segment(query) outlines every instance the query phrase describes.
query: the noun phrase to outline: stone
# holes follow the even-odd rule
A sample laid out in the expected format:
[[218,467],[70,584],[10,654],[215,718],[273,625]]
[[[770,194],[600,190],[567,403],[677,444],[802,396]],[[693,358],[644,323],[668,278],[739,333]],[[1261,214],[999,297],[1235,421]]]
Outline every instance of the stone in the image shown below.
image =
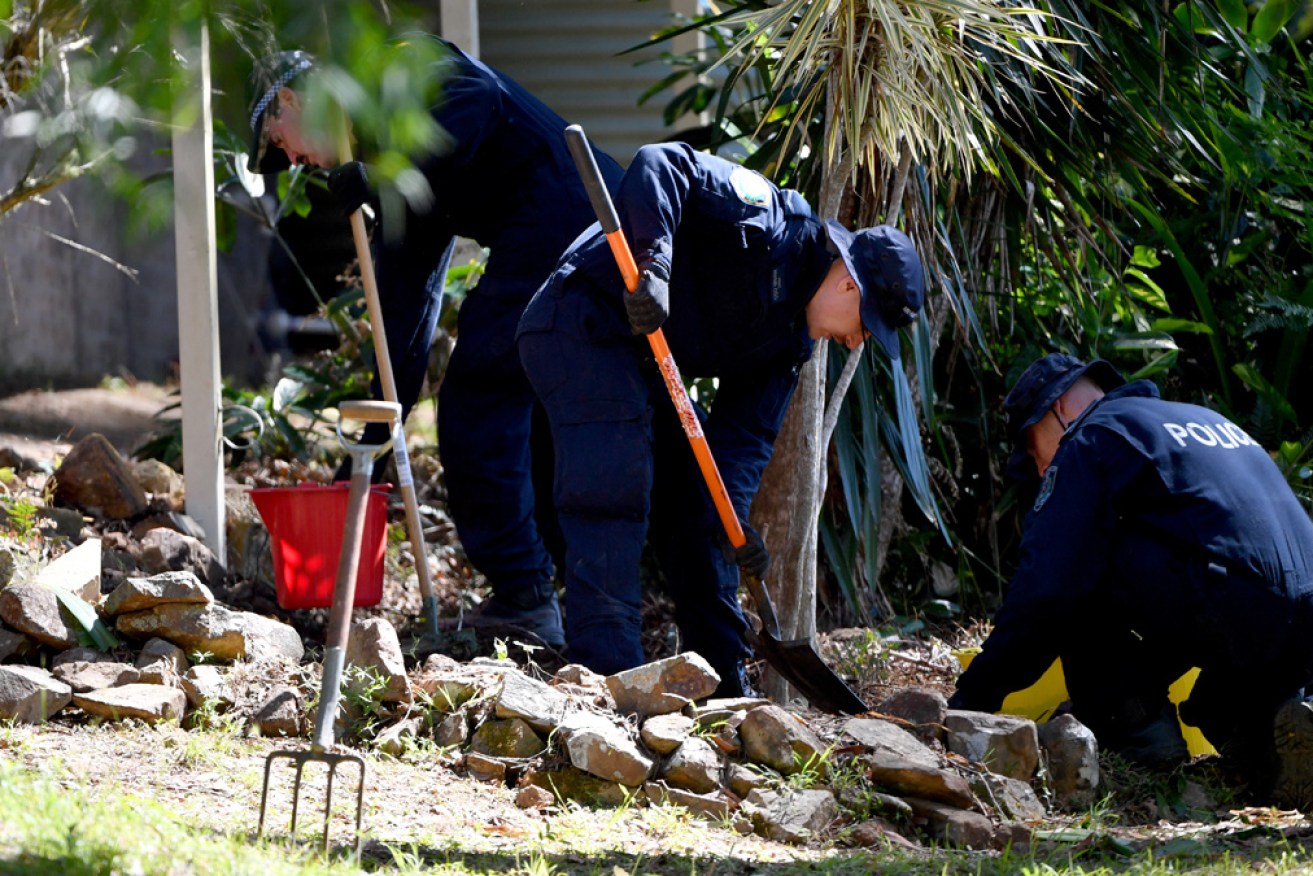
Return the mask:
[[145,512],[148,506],[147,499],[130,468],[110,442],[100,433],[91,433],[76,443],[63,460],[55,475],[55,495],[63,502],[90,514],[111,519],[126,519],[135,517]]
[[703,657],[693,652],[687,652],[608,676],[605,682],[616,703],[617,710],[626,714],[635,714],[644,717],[681,711],[690,701],[706,698],[714,693],[720,682],[720,678]]
[[[398,635],[392,624],[383,618],[371,618],[351,624],[345,658],[347,666],[360,667],[367,670],[385,684],[381,697],[382,702],[407,703],[413,701],[413,692],[407,675],[401,646]],[[355,683],[348,675],[347,687]]]
[[581,687],[605,687],[605,677],[580,664],[571,663],[564,666],[556,672],[551,681],[551,685],[564,684],[569,684]]
[[898,849],[908,851],[921,849],[919,844],[902,835],[892,822],[881,818],[872,818],[853,826],[847,837],[852,845],[868,848]]
[[844,724],[843,733],[859,743],[869,751],[872,760],[881,761],[888,760],[908,762],[935,769],[940,766],[940,758],[913,734],[887,721],[867,718],[852,718]]
[[749,815],[758,834],[774,841],[801,845],[817,839],[838,817],[838,803],[830,790],[816,789],[812,790],[797,790],[771,794],[755,792],[744,802],[743,811]]
[[568,767],[550,772],[534,770],[529,771],[524,778],[525,784],[549,790],[558,801],[571,801],[590,806],[615,807],[625,804],[631,793],[625,786],[613,781],[607,781],[573,767]]
[[752,791],[766,787],[767,782],[763,774],[745,765],[737,763],[730,763],[727,771],[726,778],[729,789],[737,796],[745,799]]
[[17,583],[0,591],[0,617],[10,628],[55,649],[64,650],[79,644],[80,628],[61,606],[55,591],[50,588],[32,583]]
[[93,607],[101,601],[100,581],[102,564],[101,557],[101,539],[91,538],[62,555],[39,571],[34,580],[36,584],[72,592]]
[[126,663],[112,662],[90,662],[72,661],[63,663],[53,668],[52,675],[70,686],[75,693],[82,693],[141,682],[141,673],[134,667]]
[[442,715],[435,721],[433,729],[433,737],[436,744],[441,747],[454,747],[463,746],[469,738],[468,724],[464,713],[456,712]]
[[35,651],[37,646],[33,640],[19,632],[0,627],[0,662],[15,657],[23,657]]
[[251,725],[262,737],[295,737],[301,735],[306,724],[304,709],[300,693],[296,689],[286,686],[277,686],[271,692],[269,697],[256,710],[250,720]]
[[112,617],[127,613],[149,610],[164,604],[209,604],[215,601],[211,590],[191,572],[186,570],[165,572],[146,577],[127,577],[106,597],[102,610],[105,615]]
[[990,846],[997,851],[1006,851],[1010,850],[1022,853],[1028,852],[1033,840],[1033,832],[1031,828],[1025,825],[1019,824],[1002,823],[995,826]]
[[185,486],[182,476],[164,462],[156,459],[146,459],[133,462],[131,467],[134,478],[144,492],[166,499],[173,508],[181,507],[185,499]]
[[57,679],[47,670],[28,666],[0,666],[0,719],[13,720],[22,723],[41,723],[70,703],[74,692],[68,685]]
[[977,804],[967,781],[955,772],[906,761],[891,760],[873,760],[861,758],[869,778],[874,784],[899,796],[910,795],[929,799],[961,808],[973,807]]
[[225,511],[226,550],[225,567],[236,577],[273,590],[275,583],[270,535],[249,495],[249,488],[236,485],[227,485],[224,493]]
[[64,508],[43,506],[38,508],[37,515],[42,520],[41,528],[46,531],[53,529],[53,535],[58,538],[65,538],[74,543],[81,541],[86,519],[80,512],[70,508]]
[[143,536],[138,545],[137,562],[142,570],[152,575],[170,571],[189,571],[208,587],[214,587],[223,584],[226,574],[225,567],[209,548],[199,540],[167,528],[157,528],[149,531]]
[[55,655],[51,662],[52,669],[64,663],[75,662],[117,662],[113,656],[92,647],[77,646],[62,651]]
[[834,789],[840,805],[852,818],[881,817],[897,820],[903,820],[912,815],[910,807],[899,797],[889,794],[874,791],[864,783],[852,784],[846,783]]
[[424,720],[418,716],[404,719],[386,727],[374,737],[373,743],[376,749],[386,754],[396,757],[404,754],[408,747],[418,736]]
[[948,707],[946,698],[939,692],[930,688],[904,687],[896,690],[881,701],[875,708],[876,712],[899,719],[907,724],[906,728],[923,742],[942,740]]
[[559,730],[564,737],[566,750],[572,765],[592,775],[630,787],[639,787],[650,776],[654,767],[654,761],[645,755],[624,730],[601,716],[590,713],[576,713],[560,725]]
[[1002,820],[1036,822],[1045,818],[1047,813],[1042,803],[1030,785],[1017,779],[988,773],[980,773],[970,784],[978,799],[989,802]]
[[148,640],[141,650],[135,665],[141,671],[143,682],[181,688],[181,678],[189,669],[189,662],[185,653],[182,649],[167,640],[158,637]]
[[690,737],[666,759],[661,768],[661,777],[669,785],[698,794],[707,794],[721,788],[724,769],[724,758],[717,748],[699,737]]
[[525,785],[518,790],[515,797],[515,803],[518,808],[538,810],[550,808],[555,804],[555,797],[551,791],[535,785]]
[[950,710],[945,720],[948,749],[965,757],[972,762],[983,764],[995,773],[1026,781],[1033,777],[1039,762],[1039,746],[1036,725],[1029,719],[1012,716],[961,710]]
[[553,688],[516,670],[508,670],[503,675],[502,687],[495,701],[495,714],[502,718],[521,718],[537,731],[549,732],[561,723],[568,701],[565,696]]
[[1071,714],[1065,714],[1054,718],[1038,727],[1038,739],[1047,756],[1049,779],[1056,807],[1063,810],[1074,811],[1087,809],[1094,801],[1100,781],[1098,746],[1094,734]]
[[464,764],[469,774],[477,780],[489,783],[505,783],[507,775],[507,764],[498,758],[472,751],[466,754]]
[[260,659],[281,657],[298,664],[305,653],[299,634],[289,625],[251,613],[236,611],[215,603],[210,605],[170,604],[158,606],[153,609],[119,616],[116,625],[118,630],[126,635],[141,638],[158,636],[167,639],[190,653],[205,653],[222,660],[232,661],[244,658]]
[[643,722],[640,728],[640,739],[651,750],[659,754],[668,754],[680,746],[693,730],[694,720],[688,716],[672,713],[649,718]]
[[190,667],[182,676],[180,682],[190,705],[195,708],[203,707],[210,702],[216,710],[221,711],[231,708],[235,702],[234,694],[225,674],[220,668],[212,665],[204,664]]
[[181,721],[186,709],[186,696],[180,689],[158,685],[137,683],[74,695],[72,703],[89,714],[115,721],[132,718],[152,723]]
[[939,802],[908,796],[905,800],[914,811],[916,821],[925,823],[927,834],[933,839],[942,841],[954,846],[979,850],[993,847],[994,825],[987,817],[975,812],[953,807]]
[[0,589],[6,587],[13,578],[18,566],[17,553],[16,549],[4,544],[0,544]]
[[645,783],[643,787],[644,793],[648,800],[655,804],[672,804],[680,806],[705,819],[718,822],[726,821],[731,817],[735,809],[733,801],[722,791],[701,794],[669,785],[660,781]]
[[768,766],[784,775],[792,775],[805,767],[824,772],[824,762],[821,756],[826,747],[809,727],[792,714],[774,704],[751,710],[738,727],[742,741],[744,754],[749,761]]
[[509,719],[493,719],[485,721],[476,729],[470,741],[471,750],[478,753],[500,758],[524,759],[536,756],[542,753],[545,747],[543,741],[528,723],[518,717]]

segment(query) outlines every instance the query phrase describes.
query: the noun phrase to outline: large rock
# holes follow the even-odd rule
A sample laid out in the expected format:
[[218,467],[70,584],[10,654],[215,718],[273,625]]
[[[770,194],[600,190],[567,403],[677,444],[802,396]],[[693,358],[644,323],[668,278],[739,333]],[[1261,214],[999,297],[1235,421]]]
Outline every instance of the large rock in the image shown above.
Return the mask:
[[869,779],[876,785],[900,796],[910,795],[934,800],[958,808],[972,807],[977,804],[966,779],[954,772],[908,761],[872,758],[863,758]]
[[1029,719],[1012,716],[961,710],[950,710],[946,718],[947,746],[950,751],[960,754],[973,762],[983,764],[995,773],[1026,781],[1033,777],[1039,762],[1039,746],[1036,725]]
[[82,693],[139,682],[142,674],[134,667],[126,663],[97,661],[96,662],[73,661],[60,664],[52,670],[54,676],[68,685],[76,693]]
[[64,650],[78,645],[80,628],[63,609],[53,589],[32,583],[19,583],[0,590],[0,618],[11,628],[55,649]]
[[556,799],[563,801],[573,801],[584,805],[614,807],[624,805],[630,796],[630,790],[620,783],[599,778],[574,767],[553,771],[532,770],[526,774],[523,781],[527,784],[550,791]]
[[127,718],[133,718],[152,723],[168,721],[177,722],[184,716],[186,707],[186,696],[180,689],[150,684],[129,684],[121,687],[109,688],[73,696],[74,704],[89,714],[115,721]]
[[492,757],[517,759],[530,758],[542,753],[544,749],[543,741],[526,722],[518,718],[510,719],[495,719],[484,721],[476,730],[470,742],[471,750]]
[[63,461],[55,476],[56,485],[55,494],[62,501],[91,514],[113,519],[125,519],[135,517],[145,512],[148,506],[146,495],[137,482],[131,469],[108,440],[100,433],[91,433],[75,444]]
[[61,556],[43,568],[35,577],[35,583],[72,592],[93,606],[99,603],[101,598],[100,582],[102,565],[101,552],[101,540],[93,538],[87,540]]
[[843,732],[868,749],[874,761],[903,761],[934,768],[939,768],[939,758],[923,743],[911,733],[889,722],[877,719],[853,718],[844,725]]
[[181,475],[164,462],[154,459],[147,459],[134,462],[131,467],[137,483],[145,492],[167,500],[172,508],[182,507],[185,497],[185,484]]
[[921,740],[927,742],[942,738],[947,711],[947,701],[943,694],[928,688],[904,687],[896,690],[877,705],[874,711],[906,722],[909,730]]
[[217,711],[222,711],[232,707],[235,701],[234,693],[223,670],[213,665],[204,664],[191,667],[181,678],[181,686],[187,697],[190,705],[196,709],[208,705]]
[[502,718],[521,718],[537,731],[549,732],[559,725],[565,713],[568,700],[562,693],[542,682],[531,678],[518,670],[510,669],[503,673],[502,687],[495,700],[495,714]]
[[722,791],[701,794],[668,785],[663,782],[657,781],[645,783],[643,790],[648,800],[655,804],[672,804],[680,806],[705,819],[717,822],[723,822],[731,817],[736,807],[731,798]]
[[630,787],[637,787],[643,784],[652,773],[654,762],[644,754],[624,730],[607,719],[593,713],[575,713],[567,718],[558,728],[566,741],[566,750],[573,765],[589,774]]
[[608,676],[605,684],[615,700],[617,711],[636,714],[642,717],[677,712],[691,701],[705,698],[714,693],[720,682],[720,678],[703,657],[693,652],[681,654]]
[[293,737],[301,734],[306,725],[306,718],[300,693],[293,688],[286,686],[278,686],[272,690],[269,697],[255,711],[250,721],[251,725],[261,736],[270,737],[284,736]]
[[147,611],[121,615],[117,620],[117,629],[126,635],[141,638],[160,637],[172,642],[189,653],[203,652],[222,660],[231,661],[249,657],[256,659],[281,657],[298,664],[305,653],[302,642],[295,629],[283,623],[246,612],[234,611],[216,603],[208,605],[188,604],[166,604]]
[[135,665],[141,673],[143,682],[181,688],[181,678],[189,669],[189,662],[183,650],[167,640],[158,637],[149,640],[142,648]]
[[204,605],[214,602],[213,593],[191,571],[166,571],[149,577],[127,577],[107,596],[102,611],[109,616],[148,610],[160,605],[179,603]]
[[167,528],[156,528],[147,532],[140,542],[137,560],[142,570],[153,575],[170,571],[189,571],[209,587],[216,587],[222,584],[226,575],[225,567],[209,548],[197,539]]
[[18,632],[0,626],[0,663],[12,657],[22,657],[32,652],[37,646],[33,640]]
[[1054,793],[1054,801],[1058,808],[1068,810],[1082,810],[1089,807],[1094,801],[1100,780],[1098,748],[1094,733],[1068,713],[1055,718],[1038,727],[1039,740],[1047,755],[1050,783]]
[[994,842],[995,830],[993,823],[986,817],[976,812],[960,809],[934,801],[909,797],[905,800],[913,809],[916,821],[924,823],[931,838],[943,841],[951,845],[973,849],[989,849]]
[[985,772],[974,778],[971,784],[979,799],[990,803],[992,808],[1005,820],[1027,822],[1037,822],[1045,818],[1047,814],[1043,805],[1030,785],[1020,780]]
[[680,714],[666,714],[652,717],[643,722],[640,729],[640,738],[647,747],[658,754],[668,754],[676,749],[688,738],[694,727],[693,718]]
[[[366,670],[385,685],[380,697],[383,702],[408,703],[413,700],[413,692],[406,671],[402,649],[397,632],[390,622],[383,618],[370,618],[351,625],[345,659],[348,666],[359,667]],[[358,684],[355,680],[349,678],[348,685]]]
[[826,747],[806,724],[790,713],[773,704],[750,710],[738,727],[745,757],[752,762],[768,766],[785,775],[797,773],[805,768],[823,772],[825,764],[821,756]]
[[250,498],[248,488],[229,485],[225,491],[226,567],[235,576],[258,583],[272,590],[275,582],[270,536],[254,504]]
[[665,760],[661,776],[669,785],[699,794],[711,793],[721,787],[724,768],[723,758],[718,749],[700,737],[690,737]]
[[25,723],[42,723],[72,701],[73,692],[71,688],[44,669],[27,666],[0,666],[0,719],[7,719]]
[[753,792],[744,803],[743,810],[751,819],[758,834],[779,842],[802,844],[817,839],[838,816],[838,804],[831,790],[791,790],[779,793]]

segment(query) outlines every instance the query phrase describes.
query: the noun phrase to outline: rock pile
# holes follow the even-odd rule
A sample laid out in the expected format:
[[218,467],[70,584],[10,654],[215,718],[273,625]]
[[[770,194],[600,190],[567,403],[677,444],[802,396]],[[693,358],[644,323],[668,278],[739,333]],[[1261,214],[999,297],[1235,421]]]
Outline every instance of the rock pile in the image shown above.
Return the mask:
[[[1068,717],[1038,728],[1025,719],[948,710],[942,696],[931,690],[899,689],[867,715],[843,719],[789,711],[764,699],[708,700],[720,681],[705,660],[690,652],[604,678],[576,664],[548,673],[489,657],[462,663],[439,653],[408,667],[396,630],[380,617],[353,623],[347,657],[349,694],[338,725],[347,741],[395,756],[427,747],[472,777],[517,788],[517,804],[527,809],[550,808],[568,800],[593,805],[674,804],[739,830],[793,843],[838,840],[858,845],[915,845],[925,840],[972,848],[1000,848],[1029,841],[1029,826],[1047,815],[1037,787],[1052,807],[1082,807],[1091,802],[1098,782],[1098,756],[1090,732]],[[208,723],[218,716],[259,736],[305,736],[320,668],[308,662],[296,628],[257,612],[234,609],[214,597],[227,574],[162,495],[180,494],[181,487],[153,465],[149,487],[109,447],[96,445],[71,455],[57,475],[57,494],[102,518],[116,508],[132,515],[133,531],[78,529],[74,535],[54,536],[78,544],[49,563],[33,563],[21,544],[0,542],[0,718],[36,723],[52,719]],[[258,527],[246,520],[245,540],[258,544]]]

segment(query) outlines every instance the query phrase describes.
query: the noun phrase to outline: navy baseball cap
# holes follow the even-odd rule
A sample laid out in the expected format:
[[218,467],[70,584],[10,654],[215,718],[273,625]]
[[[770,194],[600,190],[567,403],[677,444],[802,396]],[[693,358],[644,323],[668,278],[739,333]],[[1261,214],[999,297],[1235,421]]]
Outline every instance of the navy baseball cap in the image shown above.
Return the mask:
[[1087,363],[1069,354],[1051,353],[1031,364],[1018,380],[1004,401],[1005,426],[1008,439],[1014,446],[1007,465],[1008,473],[1019,479],[1029,465],[1029,474],[1033,476],[1036,472],[1024,446],[1024,431],[1041,421],[1060,397],[1066,392],[1083,376],[1089,376],[1102,390],[1109,391],[1125,384],[1126,380],[1111,363],[1101,358]]
[[248,119],[252,134],[251,148],[248,157],[248,171],[261,174],[276,173],[289,168],[290,162],[285,152],[278,148],[269,148],[267,136],[268,110],[276,99],[279,91],[315,65],[314,56],[300,50],[290,50],[277,53],[258,60],[253,69],[250,80],[251,102],[248,112]]
[[877,339],[890,358],[899,359],[900,351],[897,329],[914,321],[924,302],[924,276],[921,263],[910,239],[902,232],[888,225],[882,225],[851,232],[834,220],[827,220],[825,226],[831,243],[844,262],[861,292],[861,320],[863,327]]

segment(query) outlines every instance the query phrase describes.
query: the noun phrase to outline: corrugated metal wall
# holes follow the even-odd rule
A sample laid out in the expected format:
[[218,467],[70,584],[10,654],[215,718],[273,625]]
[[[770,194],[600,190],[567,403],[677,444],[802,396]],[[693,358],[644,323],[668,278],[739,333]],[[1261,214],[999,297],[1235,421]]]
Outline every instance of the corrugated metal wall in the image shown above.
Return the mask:
[[513,77],[570,122],[581,124],[596,143],[625,165],[639,146],[666,138],[674,130],[663,125],[661,114],[669,93],[658,95],[640,108],[638,98],[670,70],[658,60],[661,49],[651,48],[623,56],[619,53],[642,43],[673,22],[669,0],[479,0],[478,21],[482,60]]

